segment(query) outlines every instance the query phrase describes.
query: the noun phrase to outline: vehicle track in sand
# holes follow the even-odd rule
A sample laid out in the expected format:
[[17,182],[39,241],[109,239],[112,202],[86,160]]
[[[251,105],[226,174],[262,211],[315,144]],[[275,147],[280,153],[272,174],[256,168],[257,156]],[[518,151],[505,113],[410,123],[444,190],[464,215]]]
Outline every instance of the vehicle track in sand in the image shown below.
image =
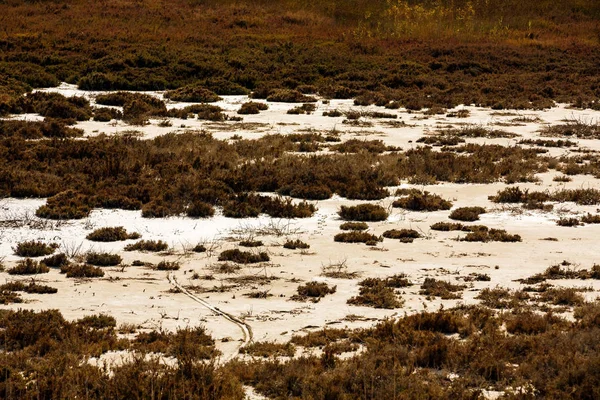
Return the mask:
[[172,271],[167,277],[171,285],[178,289],[187,296],[196,302],[202,305],[216,314],[224,318],[238,326],[242,332],[243,336],[243,342],[237,347],[235,351],[228,355],[221,358],[221,363],[225,363],[236,357],[239,353],[240,348],[250,343],[253,339],[253,334],[251,326],[242,320],[224,311],[200,298],[192,293],[180,284],[178,282]]

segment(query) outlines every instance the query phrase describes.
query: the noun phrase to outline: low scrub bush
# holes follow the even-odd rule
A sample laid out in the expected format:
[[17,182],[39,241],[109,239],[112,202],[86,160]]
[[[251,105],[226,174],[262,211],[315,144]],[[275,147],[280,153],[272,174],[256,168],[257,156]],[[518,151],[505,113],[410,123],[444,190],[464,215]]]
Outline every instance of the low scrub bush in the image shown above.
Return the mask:
[[86,264],[69,264],[71,265],[62,266],[60,270],[62,274],[65,273],[67,278],[87,278],[104,277],[104,271],[99,267],[94,266]]
[[207,203],[200,201],[196,201],[191,203],[186,210],[187,217],[198,218],[208,218],[214,215],[215,211],[213,206]]
[[481,300],[481,304],[487,307],[498,309],[505,309],[516,308],[522,306],[529,296],[525,291],[514,291],[504,288],[497,287],[495,288],[485,288],[474,298]]
[[260,342],[253,342],[249,344],[240,348],[240,353],[245,354],[256,357],[261,357],[265,358],[272,357],[293,357],[296,350],[295,346],[291,343]]
[[287,249],[293,249],[291,250],[300,249],[306,249],[310,248],[310,245],[298,239],[295,240],[288,240],[284,243],[283,247]]
[[86,263],[96,266],[114,266],[118,265],[122,262],[122,258],[117,254],[103,253],[91,252],[86,255]]
[[31,259],[27,257],[27,259],[19,261],[14,267],[8,269],[7,272],[11,275],[32,275],[44,273],[48,273],[50,270],[47,266]]
[[383,233],[383,238],[394,239],[414,239],[422,237],[420,233],[413,229],[394,229],[392,230],[388,230]]
[[266,98],[267,101],[272,102],[297,103],[313,103],[317,101],[317,99],[311,96],[307,96],[296,90],[284,89],[275,89],[269,93],[269,94]]
[[168,271],[179,270],[181,265],[177,262],[173,262],[162,260],[164,261],[159,262],[154,268],[157,270],[162,271]]
[[13,248],[15,255],[22,257],[35,257],[46,256],[52,254],[59,246],[53,243],[51,244],[47,244],[40,241],[27,241],[18,243],[16,247]]
[[313,298],[320,298],[326,296],[326,295],[335,293],[337,288],[336,286],[330,286],[326,283],[322,282],[307,282],[306,284],[298,286],[297,290],[298,294],[296,299]]
[[287,111],[287,114],[294,115],[307,114],[311,114],[316,110],[316,106],[313,104],[307,103],[300,106],[295,107]]
[[590,213],[589,213],[585,215],[581,218],[581,220],[582,222],[588,224],[599,224],[600,222],[600,215],[598,214],[594,215]]
[[264,262],[270,261],[270,258],[266,252],[261,252],[257,254],[249,252],[244,252],[237,249],[224,250],[226,251],[221,252],[218,258],[219,261],[230,261],[241,264],[246,264]]
[[242,240],[244,241],[240,241],[239,245],[243,247],[259,247],[264,245],[262,241],[258,240]]
[[342,224],[338,227],[342,230],[364,231],[368,229],[368,225],[364,222],[346,222]]
[[439,280],[432,278],[426,278],[421,287],[419,294],[427,296],[429,298],[435,297],[439,297],[444,300],[449,299],[458,299],[462,298],[462,292],[466,287],[465,285],[461,285],[451,284],[450,282]]
[[370,245],[382,241],[381,237],[361,231],[352,231],[348,232],[339,233],[334,236],[334,242],[353,243],[365,243]]
[[41,260],[40,263],[52,268],[59,268],[70,263],[69,262],[67,255],[63,253],[60,253],[49,257],[47,257]]
[[360,287],[359,295],[351,298],[347,301],[348,304],[353,305],[359,305],[377,308],[390,309],[401,307],[404,302],[395,292],[393,288],[387,286],[386,282],[382,280],[372,279],[368,279],[359,283]]
[[555,223],[559,226],[566,227],[576,227],[582,225],[581,221],[577,218],[572,217],[568,218],[566,217],[562,217]]
[[487,230],[481,230],[473,231],[467,234],[464,238],[460,239],[461,241],[472,242],[490,242],[494,241],[499,242],[521,242],[522,240],[521,236],[517,234],[508,234],[505,230],[495,229],[491,229]]
[[209,103],[216,102],[222,100],[217,94],[210,90],[200,86],[194,85],[190,85],[174,90],[169,90],[164,93],[164,97],[171,100],[175,101],[184,102],[205,103]]
[[373,222],[386,220],[388,216],[388,212],[381,206],[366,203],[355,206],[341,206],[340,211],[339,209],[338,214],[343,220],[358,221],[371,221]]
[[420,192],[411,193],[407,196],[396,200],[393,202],[393,206],[413,211],[427,211],[448,210],[452,207],[452,203],[438,195],[430,193],[426,191]]
[[103,242],[107,242],[122,241],[132,239],[138,239],[142,236],[138,233],[127,233],[124,227],[105,227],[97,229],[92,232],[85,237],[90,241]]
[[57,220],[80,219],[86,218],[91,211],[90,199],[88,197],[76,192],[72,190],[68,190],[52,197],[48,198],[45,205],[39,207],[36,211],[36,216],[43,218]]
[[242,115],[255,114],[259,114],[261,110],[262,111],[268,110],[268,105],[263,103],[257,102],[247,102],[242,104],[241,108],[237,111],[237,113]]
[[153,252],[157,252],[164,251],[168,249],[168,244],[161,240],[156,241],[154,240],[142,240],[135,243],[129,244],[123,249],[126,251],[132,251]]
[[20,291],[25,292],[31,294],[52,294],[57,293],[58,289],[45,285],[41,285],[34,282],[27,284],[21,281],[13,281],[0,286],[0,291],[14,291],[12,292]]
[[464,207],[458,208],[452,211],[449,216],[450,219],[473,222],[472,221],[479,220],[479,215],[484,213],[487,211],[483,207],[479,207],[475,206],[476,207]]
[[394,147],[390,147],[384,144],[383,140],[370,140],[350,139],[334,146],[330,147],[332,151],[336,151],[342,153],[359,153],[364,152],[376,154],[382,153],[386,151],[394,151],[399,150]]

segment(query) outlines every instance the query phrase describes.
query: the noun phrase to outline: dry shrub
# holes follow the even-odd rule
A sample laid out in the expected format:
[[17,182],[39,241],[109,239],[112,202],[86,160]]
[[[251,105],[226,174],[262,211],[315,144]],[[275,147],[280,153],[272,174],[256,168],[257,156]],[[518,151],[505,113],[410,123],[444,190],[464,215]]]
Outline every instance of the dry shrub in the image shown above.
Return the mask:
[[40,206],[36,211],[36,216],[42,218],[59,220],[76,219],[86,218],[89,214],[92,208],[90,205],[90,199],[83,195],[72,190],[68,190],[47,199],[46,205]]
[[330,286],[326,283],[322,282],[316,282],[312,281],[307,283],[303,285],[299,285],[297,289],[298,294],[297,298],[302,299],[309,297],[312,298],[320,298],[325,296],[328,294],[333,294],[336,292],[337,286]]
[[86,263],[91,265],[98,266],[114,266],[118,265],[122,262],[122,258],[117,254],[91,252],[86,255]]
[[316,106],[313,104],[307,103],[300,106],[295,107],[287,111],[287,114],[294,115],[307,114],[311,114],[316,110]]
[[408,239],[414,239],[422,237],[420,233],[413,229],[394,229],[392,230],[388,230],[384,232],[382,236],[385,238],[394,239],[401,239],[399,240]]
[[383,240],[381,237],[365,232],[359,231],[351,231],[347,232],[339,233],[334,236],[334,242],[353,243],[359,243],[374,244]]
[[242,115],[253,114],[259,114],[260,112],[268,109],[268,105],[264,104],[265,103],[253,102],[247,102],[242,104],[241,108],[237,111],[237,113]]
[[504,288],[497,287],[495,288],[486,288],[482,289],[478,296],[474,298],[481,300],[481,304],[488,307],[498,309],[505,309],[521,307],[529,297],[525,291],[514,291]]
[[258,240],[244,240],[239,242],[239,245],[243,247],[259,247],[264,245],[262,241]]
[[272,102],[297,103],[312,103],[317,101],[315,97],[307,96],[296,90],[284,89],[275,89],[269,93],[269,94],[266,98],[267,101]]
[[154,252],[159,252],[164,251],[168,249],[168,244],[161,240],[156,241],[154,240],[141,240],[135,243],[129,244],[123,249],[126,251],[131,251]]
[[539,294],[538,301],[545,302],[555,305],[564,306],[578,306],[584,304],[584,299],[582,295],[578,293],[578,290],[574,288],[551,288]]
[[249,264],[253,263],[266,262],[270,260],[269,255],[265,252],[261,252],[257,254],[249,252],[241,251],[238,249],[229,249],[231,250],[226,250],[220,253],[218,259],[220,261],[230,261],[241,264]]
[[33,275],[43,273],[48,273],[50,270],[46,265],[38,263],[38,262],[28,258],[20,261],[14,266],[6,271],[11,275]]
[[365,203],[355,206],[341,206],[340,211],[339,209],[338,214],[343,220],[358,221],[373,221],[373,222],[386,220],[388,216],[387,212],[382,206]]
[[245,354],[256,357],[261,357],[265,358],[272,357],[293,357],[296,350],[295,346],[291,343],[260,342],[253,342],[249,344],[240,348],[240,353]]
[[40,263],[52,268],[59,268],[70,263],[69,262],[67,255],[63,253],[60,253],[49,257],[47,257],[41,260]]
[[35,257],[46,256],[52,254],[58,247],[58,245],[53,243],[51,244],[46,244],[40,241],[27,241],[18,243],[16,247],[12,249],[16,255],[22,257]]
[[463,207],[455,209],[450,213],[449,218],[454,220],[467,221],[471,222],[474,221],[479,220],[479,215],[486,212],[485,208],[476,206],[472,207]]
[[377,308],[392,309],[401,307],[404,302],[404,300],[398,297],[393,288],[395,286],[388,286],[387,280],[371,278],[362,281],[359,283],[360,287],[359,295],[348,299],[347,303],[351,305],[359,305]]
[[589,224],[599,224],[600,222],[600,215],[597,214],[593,215],[590,213],[588,213],[581,218],[581,222]]
[[208,218],[213,216],[215,211],[213,206],[207,203],[200,201],[195,201],[190,204],[186,210],[187,217],[198,218]]
[[338,227],[342,230],[364,231],[368,229],[368,225],[364,222],[346,222],[342,224]]
[[171,262],[163,260],[154,266],[154,270],[155,269],[159,271],[170,271],[179,270],[180,268],[180,263],[178,262]]
[[310,248],[310,245],[298,239],[295,240],[288,240],[284,243],[283,247],[287,249],[293,249],[291,250],[300,249],[306,249]]
[[204,103],[208,103],[220,101],[221,99],[217,94],[203,87],[195,85],[190,85],[174,90],[165,91],[164,96],[166,98],[175,101],[185,102]]
[[90,241],[103,242],[107,242],[122,241],[132,239],[138,239],[142,236],[137,233],[127,233],[124,227],[105,227],[97,229],[92,232],[85,237]]
[[456,293],[461,292],[467,287],[464,285],[458,285],[452,284],[446,281],[438,280],[431,278],[426,278],[421,286],[419,294],[427,296],[428,298],[435,297],[439,297],[445,300],[450,299],[458,299],[462,298],[462,293]]
[[415,191],[406,196],[396,200],[393,202],[393,206],[414,211],[426,211],[449,210],[452,206],[451,202],[442,198],[441,196],[427,192]]
[[517,234],[508,234],[505,230],[497,229],[480,229],[468,233],[465,237],[460,239],[461,241],[474,242],[488,242],[492,241],[503,242],[521,242],[522,240],[521,236]]
[[104,277],[104,271],[99,267],[94,266],[86,264],[71,264],[69,265],[63,266],[59,269],[61,273],[65,273],[67,278],[87,278]]
[[562,217],[555,223],[559,226],[566,227],[576,227],[582,225],[581,221],[577,218],[572,217],[568,218],[564,217]]

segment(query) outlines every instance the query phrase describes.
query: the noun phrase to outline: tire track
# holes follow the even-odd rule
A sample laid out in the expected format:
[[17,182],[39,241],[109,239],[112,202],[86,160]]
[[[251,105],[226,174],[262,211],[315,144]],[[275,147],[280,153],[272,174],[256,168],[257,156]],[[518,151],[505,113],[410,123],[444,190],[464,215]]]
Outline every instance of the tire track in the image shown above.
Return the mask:
[[240,348],[250,343],[253,339],[253,333],[250,325],[238,318],[214,306],[195,295],[178,283],[177,279],[171,271],[168,275],[168,279],[171,284],[172,285],[193,300],[238,326],[242,332],[243,336],[243,343],[238,346],[235,352],[234,352],[227,358],[221,361],[225,363],[236,357],[239,353]]

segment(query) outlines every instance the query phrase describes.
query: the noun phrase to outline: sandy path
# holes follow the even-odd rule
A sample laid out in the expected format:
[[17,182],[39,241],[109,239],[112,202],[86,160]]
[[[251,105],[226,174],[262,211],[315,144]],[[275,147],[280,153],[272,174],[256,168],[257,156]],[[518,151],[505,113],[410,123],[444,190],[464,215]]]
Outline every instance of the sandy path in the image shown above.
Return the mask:
[[225,354],[220,360],[221,363],[225,363],[236,357],[239,353],[240,348],[248,344],[252,341],[253,337],[252,329],[250,325],[238,318],[226,312],[221,310],[195,295],[178,283],[176,277],[171,273],[169,273],[168,278],[169,282],[176,288],[196,302],[199,303],[213,312],[219,315],[238,326],[241,330],[243,335],[243,341],[235,350],[229,354]]

